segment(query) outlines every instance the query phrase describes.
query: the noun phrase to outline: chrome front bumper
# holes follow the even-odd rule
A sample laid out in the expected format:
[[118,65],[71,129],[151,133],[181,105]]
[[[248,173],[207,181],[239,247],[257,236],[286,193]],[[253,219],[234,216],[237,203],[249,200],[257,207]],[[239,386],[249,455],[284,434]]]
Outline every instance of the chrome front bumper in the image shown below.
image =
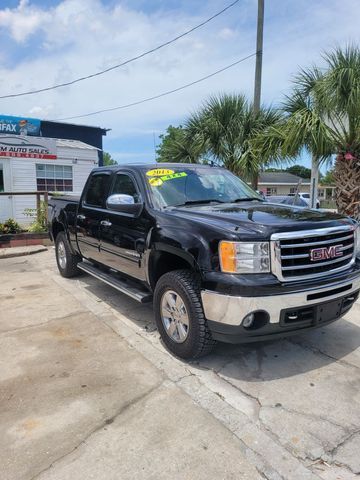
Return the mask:
[[[314,305],[337,299],[345,295],[348,295],[360,289],[360,276],[352,281],[348,281],[335,284],[333,283],[325,287],[303,291],[291,294],[256,297],[242,297],[225,295],[212,291],[206,290],[202,290],[201,295],[205,316],[208,320],[220,323],[226,325],[239,326],[246,315],[252,312],[259,311],[266,311],[269,315],[271,324],[279,323],[280,319],[280,312],[285,309],[303,307]],[[320,296],[320,298],[313,299],[315,296]],[[339,289],[343,289],[340,294]],[[308,299],[309,295],[312,299]]]

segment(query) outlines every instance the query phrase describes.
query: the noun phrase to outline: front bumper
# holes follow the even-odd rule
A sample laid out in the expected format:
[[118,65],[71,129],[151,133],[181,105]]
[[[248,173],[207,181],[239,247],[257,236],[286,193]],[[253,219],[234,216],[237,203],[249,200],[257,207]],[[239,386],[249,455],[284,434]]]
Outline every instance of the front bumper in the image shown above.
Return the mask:
[[[352,306],[358,297],[360,288],[360,275],[355,278],[342,282],[289,294],[253,297],[246,297],[226,295],[208,290],[202,290],[201,294],[204,311],[209,327],[212,332],[214,339],[234,343],[255,341],[289,335],[293,333],[318,327],[331,322],[343,316]],[[256,313],[261,321],[255,322],[252,328],[246,328],[241,325],[244,318],[251,313]]]

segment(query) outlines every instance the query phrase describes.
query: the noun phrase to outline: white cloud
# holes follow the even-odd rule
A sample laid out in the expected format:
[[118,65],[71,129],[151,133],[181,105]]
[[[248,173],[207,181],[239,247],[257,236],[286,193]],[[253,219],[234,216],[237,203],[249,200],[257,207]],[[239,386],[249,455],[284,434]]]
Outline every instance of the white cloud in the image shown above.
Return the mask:
[[237,36],[237,32],[233,29],[226,27],[224,28],[223,28],[218,32],[218,36],[219,38],[227,40],[228,39],[233,39]]
[[38,30],[42,23],[46,22],[48,19],[48,13],[30,5],[28,0],[20,0],[18,7],[14,9],[7,8],[0,11],[0,26],[9,30],[14,40],[20,43],[22,43],[30,36]]
[[55,110],[55,106],[52,104],[44,106],[36,106],[32,107],[29,111],[29,115],[33,117],[42,118],[47,118],[51,115],[52,115]]

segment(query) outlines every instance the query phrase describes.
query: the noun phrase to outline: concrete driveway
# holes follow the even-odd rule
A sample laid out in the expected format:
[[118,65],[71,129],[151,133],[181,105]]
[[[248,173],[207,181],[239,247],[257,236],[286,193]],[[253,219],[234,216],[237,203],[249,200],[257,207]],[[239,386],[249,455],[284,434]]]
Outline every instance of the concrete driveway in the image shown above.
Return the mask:
[[360,306],[356,305],[347,317],[327,327],[285,340],[245,346],[218,345],[213,354],[198,362],[186,363],[171,357],[163,347],[153,324],[151,307],[140,305],[87,275],[65,281],[56,271],[53,248],[47,252],[0,261],[0,456],[1,480],[170,479],[308,479],[343,480],[358,478],[360,471]]

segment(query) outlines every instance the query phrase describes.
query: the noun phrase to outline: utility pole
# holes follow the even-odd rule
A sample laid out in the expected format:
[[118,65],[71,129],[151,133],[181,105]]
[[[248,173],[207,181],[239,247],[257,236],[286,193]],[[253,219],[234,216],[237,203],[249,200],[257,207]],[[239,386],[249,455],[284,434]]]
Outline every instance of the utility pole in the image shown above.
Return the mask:
[[[258,0],[257,32],[256,49],[256,64],[255,71],[254,94],[254,102],[253,106],[255,114],[259,113],[261,101],[261,88],[262,66],[263,42],[264,11],[264,0]],[[258,187],[258,173],[255,174],[252,180],[252,186],[256,191]]]
[[312,157],[311,174],[310,196],[310,207],[314,209],[316,208],[318,194],[319,172],[319,164],[318,159],[313,153]]
[[263,37],[264,15],[264,0],[258,0],[258,6],[257,29],[256,54],[255,82],[254,87],[254,112],[256,113],[260,110],[261,96],[261,88],[262,66],[263,44]]

